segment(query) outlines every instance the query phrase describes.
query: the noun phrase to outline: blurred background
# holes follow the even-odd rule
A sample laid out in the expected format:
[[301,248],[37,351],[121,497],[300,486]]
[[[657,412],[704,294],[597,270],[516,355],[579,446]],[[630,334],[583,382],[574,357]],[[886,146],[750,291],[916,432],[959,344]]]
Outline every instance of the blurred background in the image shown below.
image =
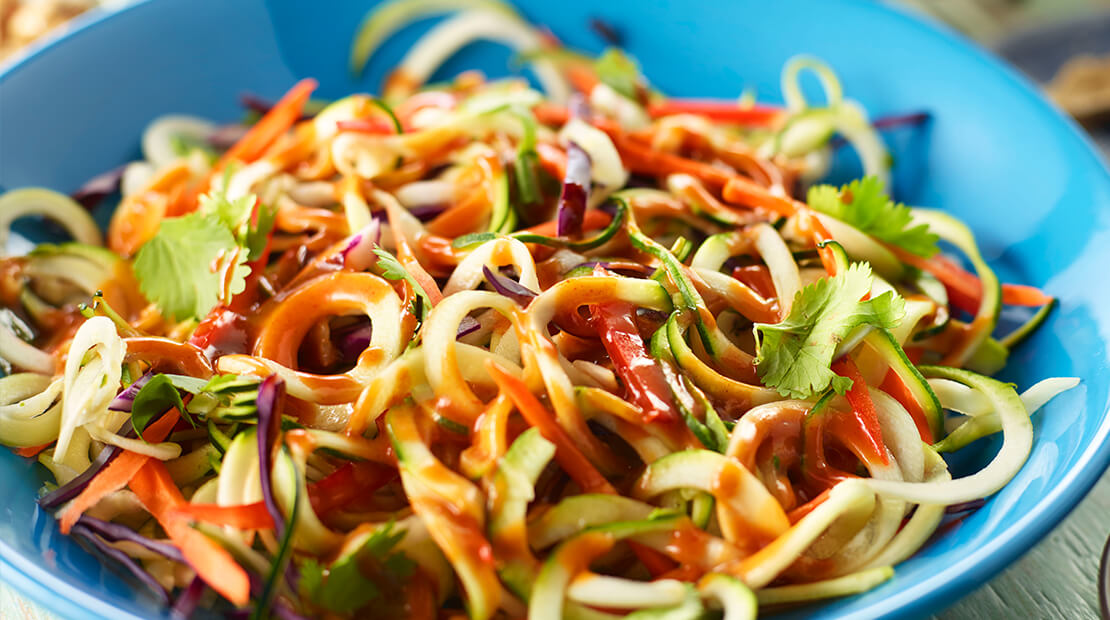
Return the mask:
[[[946,23],[1010,62],[1045,90],[1049,97],[1087,129],[1110,162],[1110,0],[886,0],[893,4]],[[1106,514],[1110,514],[1110,479],[1106,475],[1085,501],[1044,541],[998,577],[938,616],[942,620],[977,620],[1009,616],[1024,618],[1098,618],[1099,612],[1097,577],[1100,555],[1107,532]],[[0,67],[13,60],[38,39],[60,32],[73,18],[94,9],[115,10],[134,0],[0,0]],[[0,617],[27,620],[53,620],[10,589],[0,581]]]
[[[898,4],[946,23],[1009,60],[1042,86],[1059,105],[1090,129],[1097,129],[1110,120],[1110,0],[890,0],[890,4]],[[111,10],[120,8],[134,0],[0,0],[0,62],[8,60],[39,38],[65,27],[71,19],[92,9]],[[1110,148],[1110,138],[1100,132],[1095,133],[1103,149]]]

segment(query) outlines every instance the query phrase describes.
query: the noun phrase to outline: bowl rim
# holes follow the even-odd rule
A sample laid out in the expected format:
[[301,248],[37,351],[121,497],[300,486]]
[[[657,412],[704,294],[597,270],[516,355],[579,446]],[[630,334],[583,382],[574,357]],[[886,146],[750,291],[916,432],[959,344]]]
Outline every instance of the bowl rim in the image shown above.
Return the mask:
[[[1059,483],[1037,501],[1032,508],[981,546],[927,578],[855,612],[877,618],[909,617],[942,611],[981,586],[1034,547],[1072,511],[1094,486],[1110,463],[1110,406],[1107,402],[1092,440],[1078,455]],[[1017,97],[1021,96],[1062,133],[1069,137],[1071,155],[1078,155],[1101,173],[1102,180],[1110,189],[1110,169],[1102,154],[1078,124],[1055,106],[1026,78],[1000,58],[939,21],[909,7],[893,5],[891,0],[840,0],[905,23],[909,27],[956,49],[961,55],[1002,76]],[[0,580],[40,607],[63,618],[88,618],[92,614],[105,619],[141,620],[137,616],[56,576],[53,572],[31,563],[0,537]],[[95,8],[71,20],[0,63],[0,85],[67,40],[90,33],[112,19],[131,12],[148,9],[158,0],[136,0],[117,9]]]

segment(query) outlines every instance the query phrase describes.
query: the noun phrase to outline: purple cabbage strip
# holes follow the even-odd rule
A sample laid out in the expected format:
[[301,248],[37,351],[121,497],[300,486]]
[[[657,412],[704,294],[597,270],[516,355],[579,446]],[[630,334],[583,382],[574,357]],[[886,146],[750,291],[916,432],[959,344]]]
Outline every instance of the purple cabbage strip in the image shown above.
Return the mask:
[[126,412],[131,413],[133,402],[136,396],[141,389],[153,376],[152,372],[147,372],[125,389],[108,405],[108,409],[112,411]]
[[469,316],[465,316],[460,323],[457,331],[456,338],[459,338],[474,332],[481,328],[481,324],[474,318]]
[[557,236],[577,238],[581,233],[583,219],[589,196],[591,172],[591,162],[587,153],[573,141],[567,144],[567,162],[565,176],[557,209]]
[[951,505],[945,508],[945,514],[957,514],[974,511],[986,504],[986,498],[980,498],[970,501]]
[[97,474],[120,453],[120,449],[114,446],[108,445],[101,450],[97,457],[87,469],[69,482],[46,494],[39,498],[38,502],[41,507],[48,510],[56,508],[75,497],[82,492],[93,478]]
[[348,238],[347,243],[339,253],[343,260],[343,266],[356,271],[364,271],[377,262],[378,258],[373,251],[380,240],[381,234],[381,221],[376,218],[358,232]]
[[281,412],[285,393],[284,381],[276,375],[271,375],[260,383],[256,400],[258,417],[257,436],[262,496],[267,510],[274,522],[276,535],[279,539],[284,535],[285,517],[277,503],[272,486],[272,449],[280,431]]
[[178,596],[170,611],[171,618],[174,620],[188,620],[196,609],[200,599],[206,591],[208,586],[201,577],[195,577],[187,588]]
[[113,547],[100,538],[90,529],[79,522],[72,527],[72,533],[82,537],[103,554],[115,560],[130,572],[141,582],[156,593],[165,606],[170,604],[170,596],[158,581],[139,564],[136,560],[120,550]]
[[[877,130],[887,130],[905,126],[910,127],[914,127],[922,125],[932,120],[932,113],[928,111],[917,112],[881,117],[872,121],[872,127]],[[828,144],[833,148],[838,148],[848,143],[844,136],[836,135]]]
[[210,146],[220,150],[225,150],[229,149],[241,140],[245,136],[250,127],[240,124],[229,124],[220,127],[207,137],[207,141]]
[[125,526],[95,518],[88,515],[82,515],[76,522],[109,542],[130,541],[146,549],[176,562],[185,563],[184,558],[180,550],[171,544],[150,539]]
[[353,328],[338,335],[340,336],[338,347],[342,356],[346,360],[355,360],[369,346],[372,336],[372,324],[360,324]]
[[498,274],[489,269],[488,266],[483,266],[483,273],[487,281],[497,293],[510,299],[522,307],[527,307],[530,303],[537,295],[537,293],[520,284],[511,278]]
[[421,205],[410,208],[409,211],[412,215],[421,221],[426,222],[434,218],[446,210],[448,205],[444,204],[429,204],[427,205]]
[[71,194],[71,198],[86,208],[91,210],[99,204],[101,200],[119,190],[123,174],[126,168],[125,164],[97,175],[84,183],[78,190]]
[[641,265],[633,266],[633,264],[627,261],[616,263],[608,261],[587,261],[575,266],[573,269],[578,269],[582,267],[589,267],[593,268],[600,267],[611,270],[621,272],[619,271],[634,273],[638,275],[650,275],[654,273],[654,269],[645,265]]

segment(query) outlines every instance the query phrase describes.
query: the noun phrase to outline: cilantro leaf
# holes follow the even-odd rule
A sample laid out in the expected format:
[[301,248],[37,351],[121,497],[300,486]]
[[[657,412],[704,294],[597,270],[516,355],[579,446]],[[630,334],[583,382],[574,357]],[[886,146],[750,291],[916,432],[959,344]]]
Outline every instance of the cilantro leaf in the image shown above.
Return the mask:
[[363,565],[373,569],[373,573],[392,582],[407,580],[414,573],[415,563],[402,553],[392,551],[398,542],[405,536],[405,531],[393,533],[393,523],[391,522],[376,531],[356,550],[341,557],[325,569],[314,557],[307,560],[300,565],[300,586],[302,594],[316,605],[336,613],[350,613],[366,606],[382,594],[382,584],[367,578],[363,571]]
[[912,218],[910,209],[901,204],[893,202],[884,192],[881,182],[873,175],[850,183],[838,189],[829,185],[820,185],[810,188],[806,201],[813,209],[831,216],[881,240],[921,256],[930,257],[938,251],[937,244],[939,237],[931,232],[925,224],[911,227]]
[[774,388],[784,396],[795,398],[809,398],[824,391],[830,384],[840,394],[851,388],[851,381],[832,372],[830,368],[837,347],[860,325],[871,325],[888,329],[898,325],[904,313],[904,300],[890,291],[867,301],[859,301],[872,287],[871,268],[865,263],[855,263],[833,277],[820,279],[798,293],[788,316],[779,324],[755,324],[755,331],[758,339],[756,363],[758,372],[765,385]]
[[431,300],[423,288],[394,256],[382,248],[374,248],[374,253],[380,258],[376,265],[382,272],[384,278],[395,281],[404,280],[412,287],[420,302],[419,314],[421,318],[421,323],[425,322],[432,307]]
[[[168,316],[178,320],[205,316],[221,299],[224,292],[220,274],[212,266],[220,259],[235,251],[238,243],[217,215],[194,212],[185,216],[163,220],[156,235],[140,248],[133,265],[142,293]],[[249,269],[244,265],[246,256],[236,252],[236,262],[228,293],[235,294],[244,290]]]
[[164,374],[157,374],[145,383],[136,394],[132,403],[131,412],[132,427],[141,435],[143,431],[154,418],[159,416],[172,407],[176,407],[180,413],[191,425],[195,427],[195,423],[189,415],[172,377]]
[[248,228],[243,241],[244,246],[248,249],[248,260],[252,261],[258,259],[263,253],[270,238],[270,234],[275,225],[277,209],[260,203],[256,223],[248,223]]
[[[257,259],[264,250],[276,218],[276,209],[261,204],[255,195],[247,194],[234,200],[228,198],[225,189],[221,191],[213,191],[199,197],[199,211],[203,214],[216,216],[233,234],[238,244],[248,249],[249,253],[248,260]],[[257,222],[251,222],[256,202],[258,205]]]
[[640,83],[640,75],[639,70],[635,62],[619,49],[611,47],[605,50],[597,59],[594,64],[594,69],[599,80],[610,87],[615,91],[632,100],[636,100],[638,87]]

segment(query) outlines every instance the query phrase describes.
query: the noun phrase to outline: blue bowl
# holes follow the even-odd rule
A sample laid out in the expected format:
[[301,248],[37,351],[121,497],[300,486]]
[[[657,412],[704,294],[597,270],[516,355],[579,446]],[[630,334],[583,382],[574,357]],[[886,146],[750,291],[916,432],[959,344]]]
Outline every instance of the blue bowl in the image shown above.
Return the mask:
[[[1062,396],[1035,416],[1036,442],[1022,473],[988,503],[901,565],[891,581],[863,595],[803,609],[811,617],[918,617],[938,612],[1015,560],[1060,521],[1090,489],[1110,460],[1108,404],[1110,301],[1104,282],[1110,259],[1110,175],[1079,131],[1011,70],[949,32],[876,3],[850,0],[710,3],[568,0],[524,3],[527,17],[548,26],[570,45],[596,51],[603,45],[585,25],[592,16],[616,25],[653,83],[669,94],[732,97],[751,87],[764,99],[777,99],[779,71],[790,56],[804,51],[826,59],[842,76],[846,93],[862,101],[874,116],[928,109],[935,117],[929,128],[907,136],[894,136],[896,192],[903,201],[948,209],[966,220],[978,234],[985,254],[1005,279],[1044,286],[1062,302],[1045,327],[1015,352],[1003,376],[1025,387],[1047,376],[1081,376],[1082,386]],[[376,89],[382,76],[423,28],[409,27],[372,60],[367,76],[355,79],[345,71],[349,43],[370,1],[334,0],[321,12],[295,0],[160,0],[137,4],[111,16],[96,16],[0,73],[0,187],[42,185],[69,192],[91,176],[138,155],[138,137],[146,122],[163,113],[184,112],[224,120],[238,119],[237,94],[247,91],[275,98],[302,76],[318,77],[323,98]],[[5,450],[0,453],[0,578],[45,607],[67,618],[165,617],[153,600],[64,536],[33,501],[45,473]],[[474,45],[446,66],[445,74],[473,67],[504,74],[510,54],[493,46]],[[978,443],[969,467],[988,460],[998,441]]]

